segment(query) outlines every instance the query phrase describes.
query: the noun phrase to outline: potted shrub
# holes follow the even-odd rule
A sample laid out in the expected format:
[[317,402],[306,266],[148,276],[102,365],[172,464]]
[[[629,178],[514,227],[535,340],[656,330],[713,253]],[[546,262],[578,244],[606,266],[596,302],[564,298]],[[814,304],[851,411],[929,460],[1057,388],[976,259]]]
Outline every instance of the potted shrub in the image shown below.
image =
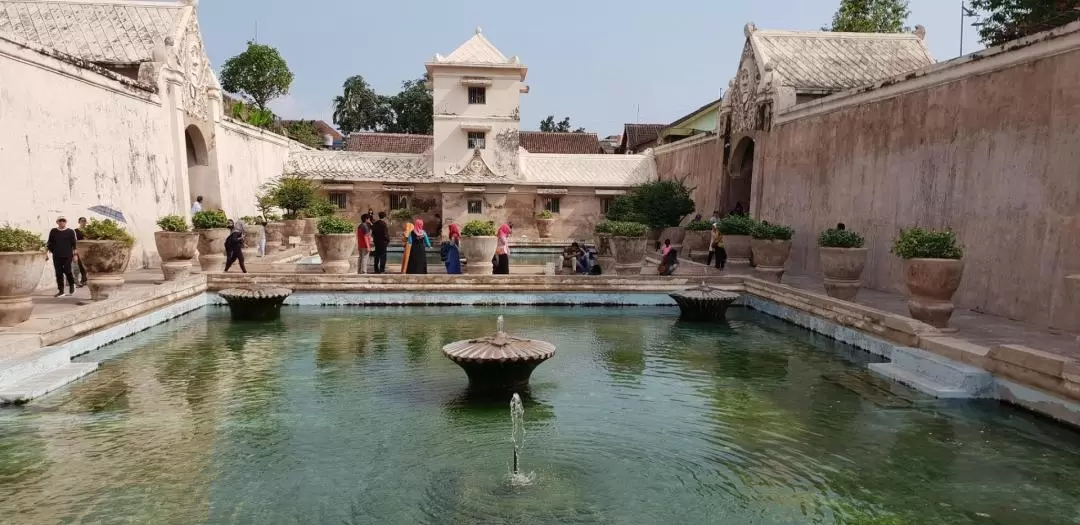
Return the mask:
[[318,220],[315,242],[321,261],[322,272],[329,274],[341,274],[348,273],[353,253],[356,246],[356,225],[342,217],[332,215]]
[[258,257],[258,250],[260,243],[265,235],[265,228],[261,223],[261,219],[256,216],[245,216],[240,219],[244,224],[244,242],[243,247],[245,258]]
[[702,257],[707,256],[709,249],[709,242],[713,225],[710,221],[696,221],[688,224],[685,228],[685,237],[683,243],[683,247],[687,258],[692,258],[701,255]]
[[551,238],[551,229],[554,222],[554,214],[549,210],[545,209],[536,215],[536,224],[538,232],[538,236],[541,238]]
[[864,247],[864,238],[856,232],[848,230],[828,229],[819,234],[819,253],[823,275],[824,286],[828,295],[835,298],[849,301],[855,298],[861,285],[861,275],[865,266],[867,251]]
[[305,228],[302,237],[302,244],[311,245],[315,243],[315,236],[318,232],[318,223],[321,219],[335,215],[337,211],[337,207],[325,197],[315,197],[304,213]]
[[[628,195],[634,212],[638,217],[630,218],[630,220],[647,224],[650,229],[648,236],[649,240],[662,241],[668,238],[676,248],[681,248],[686,232],[680,225],[684,217],[694,212],[695,206],[691,196],[693,188],[687,187],[682,180],[664,180],[645,183],[634,187]],[[614,220],[629,220],[615,218]]]
[[78,241],[77,246],[80,258],[86,270],[91,299],[95,301],[108,299],[112,292],[124,284],[123,274],[127,269],[135,239],[117,223],[109,219],[103,220],[91,219],[88,224],[80,229],[84,236],[84,240]]
[[284,236],[283,243],[292,244],[295,237],[298,242],[301,236],[305,234],[304,210],[309,208],[316,195],[316,186],[313,181],[300,177],[282,177],[269,186],[266,191],[278,208],[285,210],[284,219]]
[[642,263],[648,250],[648,241],[646,237],[649,229],[646,225],[634,222],[612,221],[605,221],[597,224],[596,231],[610,235],[610,244],[615,264],[615,274],[636,275],[641,273]]
[[266,237],[265,251],[264,255],[273,253],[287,248],[287,242],[284,242],[285,225],[277,215],[272,214],[264,216],[267,222],[264,228]]
[[794,231],[790,227],[761,221],[753,226],[751,244],[753,258],[755,265],[755,276],[761,279],[779,283],[782,278],[791,247],[791,241]]
[[198,247],[200,267],[203,271],[220,270],[224,268],[225,258],[224,242],[230,232],[227,226],[228,219],[222,210],[206,210],[194,213],[192,220],[195,231],[199,236]]
[[46,263],[45,242],[38,234],[22,229],[9,226],[0,226],[0,326],[13,326],[23,322],[30,318],[33,307],[32,295],[42,278]]
[[158,219],[157,224],[161,230],[155,233],[155,242],[160,259],[164,280],[169,281],[180,279],[190,275],[191,261],[196,255],[200,234],[191,231],[184,216],[168,215]]
[[726,267],[734,271],[744,270],[750,267],[750,258],[752,254],[751,239],[751,234],[756,223],[752,218],[744,215],[729,215],[719,221],[718,228],[723,237],[724,246],[728,257]]
[[909,293],[908,309],[911,317],[939,328],[946,328],[954,308],[952,298],[961,283],[963,272],[963,250],[958,244],[954,233],[950,230],[930,230],[919,228],[902,229],[894,240],[891,252],[904,260],[903,265],[904,281]]
[[487,275],[492,274],[493,268],[490,262],[495,253],[497,242],[497,230],[492,222],[481,220],[474,220],[467,223],[461,231],[462,236],[460,250],[462,255],[466,260],[465,273]]

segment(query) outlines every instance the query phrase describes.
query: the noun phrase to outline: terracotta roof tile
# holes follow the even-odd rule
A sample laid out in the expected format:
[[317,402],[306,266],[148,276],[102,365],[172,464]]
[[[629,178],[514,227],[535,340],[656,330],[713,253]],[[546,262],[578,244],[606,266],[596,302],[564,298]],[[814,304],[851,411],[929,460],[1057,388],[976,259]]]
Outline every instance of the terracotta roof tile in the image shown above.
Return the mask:
[[520,146],[531,153],[595,154],[603,152],[599,140],[595,133],[566,133],[531,131],[523,131],[519,134]]
[[623,138],[623,146],[630,149],[635,149],[642,145],[652,141],[656,141],[660,133],[668,124],[625,124]]
[[350,134],[346,139],[346,151],[369,152],[394,153],[422,154],[432,148],[434,139],[432,135],[421,135],[361,132]]

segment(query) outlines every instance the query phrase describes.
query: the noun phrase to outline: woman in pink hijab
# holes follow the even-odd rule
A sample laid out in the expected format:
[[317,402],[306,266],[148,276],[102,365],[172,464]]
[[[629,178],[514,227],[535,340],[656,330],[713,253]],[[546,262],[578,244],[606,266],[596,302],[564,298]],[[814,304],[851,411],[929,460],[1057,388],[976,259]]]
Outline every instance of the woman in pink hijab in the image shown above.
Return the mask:
[[408,249],[408,257],[405,270],[405,274],[427,274],[426,248],[430,248],[431,244],[430,239],[427,235],[424,229],[424,221],[417,217],[414,221],[414,227],[407,237]]
[[497,234],[497,243],[495,256],[493,259],[493,274],[509,274],[509,246],[508,241],[513,229],[508,223],[504,223],[499,228]]

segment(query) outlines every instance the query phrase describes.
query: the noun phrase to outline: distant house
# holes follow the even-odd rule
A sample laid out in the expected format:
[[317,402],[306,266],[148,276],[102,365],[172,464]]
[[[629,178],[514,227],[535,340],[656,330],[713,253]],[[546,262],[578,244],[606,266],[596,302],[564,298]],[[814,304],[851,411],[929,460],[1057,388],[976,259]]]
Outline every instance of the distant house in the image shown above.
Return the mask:
[[621,141],[622,137],[621,135],[610,135],[600,140],[600,145],[604,153],[609,154],[613,154],[616,150]]
[[632,154],[641,153],[656,146],[658,142],[659,133],[668,125],[665,124],[625,124],[622,139],[615,152],[622,154]]
[[684,116],[666,127],[659,134],[659,143],[667,144],[704,133],[716,133],[719,109],[723,99],[716,99]]

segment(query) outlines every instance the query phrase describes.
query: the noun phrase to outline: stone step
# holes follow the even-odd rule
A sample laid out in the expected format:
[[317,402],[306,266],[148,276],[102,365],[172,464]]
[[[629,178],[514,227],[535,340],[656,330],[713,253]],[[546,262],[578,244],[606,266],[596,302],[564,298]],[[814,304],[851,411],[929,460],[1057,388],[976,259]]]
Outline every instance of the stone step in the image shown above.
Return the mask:
[[897,381],[938,398],[969,398],[992,397],[993,389],[993,376],[986,371],[921,350],[908,347],[896,347],[892,353],[890,363],[876,363],[868,365],[871,371],[883,377]]
[[89,374],[98,368],[98,362],[83,362],[73,363],[69,363],[37,375],[32,376],[15,384],[0,388],[0,404],[22,403],[41,396],[58,389],[72,382]]
[[30,354],[0,360],[0,391],[11,385],[17,384],[30,378],[64,366],[70,363],[70,355],[67,348],[59,347],[52,347],[38,350]]

